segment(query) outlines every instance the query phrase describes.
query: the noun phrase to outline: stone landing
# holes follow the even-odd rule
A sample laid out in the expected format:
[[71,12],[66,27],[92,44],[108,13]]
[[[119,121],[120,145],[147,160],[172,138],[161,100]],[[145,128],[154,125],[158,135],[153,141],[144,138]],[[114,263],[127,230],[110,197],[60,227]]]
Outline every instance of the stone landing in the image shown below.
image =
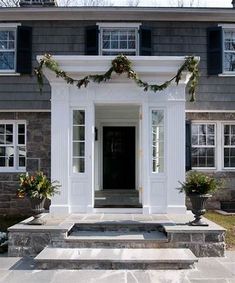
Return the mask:
[[[225,229],[206,219],[209,225],[208,227],[191,227],[186,224],[193,218],[192,215],[152,215],[130,214],[75,214],[64,216],[45,214],[43,216],[46,222],[43,226],[31,226],[26,224],[31,220],[30,218],[9,228],[9,256],[36,256],[47,246],[58,248],[72,248],[76,249],[87,248],[102,248],[125,249],[129,248],[160,249],[190,249],[196,257],[219,257],[224,256],[225,248],[224,238],[225,236]],[[97,231],[97,227],[99,227],[98,235],[93,231]],[[116,229],[111,229],[113,224]],[[105,228],[108,224],[109,229]]]

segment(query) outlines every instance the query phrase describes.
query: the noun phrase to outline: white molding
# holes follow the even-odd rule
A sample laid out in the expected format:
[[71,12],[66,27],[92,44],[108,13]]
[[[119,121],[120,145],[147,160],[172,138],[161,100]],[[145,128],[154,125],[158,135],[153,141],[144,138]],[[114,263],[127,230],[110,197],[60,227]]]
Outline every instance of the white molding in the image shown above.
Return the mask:
[[2,77],[5,76],[9,76],[7,77],[12,76],[19,76],[22,74],[18,73],[15,73],[15,72],[11,70],[9,71],[5,70],[1,70],[0,72],[0,76]]
[[[189,113],[235,113],[235,110],[187,110],[184,112]],[[203,120],[198,120],[201,121]]]
[[233,8],[185,8],[163,7],[153,8],[155,7],[48,7],[25,7],[20,7],[18,8],[6,8],[0,9],[0,17],[2,21],[13,21],[30,20],[34,21],[39,20],[73,20],[80,21],[84,20],[101,21],[129,21],[138,19],[138,21],[170,21],[172,22],[177,21],[214,22],[234,22],[235,12]]
[[96,25],[100,27],[98,28],[138,28],[143,24],[139,22],[134,23],[136,22],[97,22]]
[[219,23],[218,26],[218,27],[222,27],[224,29],[235,29],[235,24],[229,24],[225,23],[227,24],[223,23]]
[[19,26],[21,26],[21,23],[0,23],[0,30],[4,28],[14,28],[14,29],[18,27]]
[[16,113],[21,112],[31,112],[29,113],[34,112],[40,112],[38,113],[43,112],[43,113],[45,112],[49,112],[50,114],[51,110],[49,108],[48,110],[42,109],[37,109],[33,110],[32,108],[32,110],[28,109],[0,109],[0,113],[12,113],[12,112]]
[[[148,79],[149,82],[154,81],[156,82],[156,76],[158,79],[158,83],[163,82],[168,79],[175,75],[178,70],[185,61],[185,56],[128,56],[132,63],[133,68],[137,73],[141,74],[141,78]],[[55,59],[59,65],[59,67],[69,74],[74,76],[75,78],[79,78],[83,75],[89,73],[103,73],[107,71],[110,67],[110,63],[116,56],[93,56],[61,55],[57,55],[52,57]],[[44,67],[44,73],[51,83],[58,82],[63,82],[63,79],[57,78],[55,74],[51,71]],[[111,83],[115,77],[115,81],[120,83],[131,82],[128,78],[114,74]],[[179,84],[187,84],[189,77],[187,72],[185,72],[182,77],[182,79]],[[44,56],[37,56],[38,63]],[[197,60],[200,60],[200,57],[196,57]]]

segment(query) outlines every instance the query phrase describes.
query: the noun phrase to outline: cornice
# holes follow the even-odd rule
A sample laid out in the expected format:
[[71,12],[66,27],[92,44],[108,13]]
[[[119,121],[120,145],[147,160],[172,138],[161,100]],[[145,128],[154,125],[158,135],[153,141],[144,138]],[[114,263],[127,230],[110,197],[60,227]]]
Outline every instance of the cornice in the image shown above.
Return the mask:
[[175,21],[208,22],[223,22],[227,23],[231,22],[235,22],[235,8],[168,8],[138,7],[25,7],[27,8],[20,7],[18,8],[0,8],[0,21],[21,21],[28,20],[32,21],[45,20],[73,20],[84,21],[88,20],[101,21]]

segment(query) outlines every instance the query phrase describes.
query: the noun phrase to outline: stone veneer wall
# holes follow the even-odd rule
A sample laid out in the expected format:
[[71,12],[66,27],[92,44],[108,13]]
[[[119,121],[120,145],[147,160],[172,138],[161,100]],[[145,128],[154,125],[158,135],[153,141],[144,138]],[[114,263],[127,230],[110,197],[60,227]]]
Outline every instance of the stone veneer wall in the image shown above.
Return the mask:
[[[207,201],[207,209],[220,209],[220,201],[222,201],[235,200],[235,171],[220,171],[214,172],[208,171],[212,173],[215,177],[222,178],[224,183],[224,187],[215,193],[212,198]],[[205,113],[187,113],[186,116],[187,120],[191,120],[204,121],[202,120],[211,121],[235,121],[235,113],[211,113],[207,112]],[[187,207],[190,208],[190,201],[188,200],[185,202],[187,203]]]
[[[50,164],[51,148],[50,150],[51,142],[51,120],[49,112],[0,112],[0,120],[26,120],[27,124],[27,139],[26,143],[27,151],[27,166],[26,168],[28,172],[33,172],[41,170],[50,177]],[[0,215],[8,214],[6,215],[26,214],[30,213],[30,209],[29,202],[24,199],[18,199],[16,196],[16,191],[18,187],[19,179],[19,173],[0,173]]]

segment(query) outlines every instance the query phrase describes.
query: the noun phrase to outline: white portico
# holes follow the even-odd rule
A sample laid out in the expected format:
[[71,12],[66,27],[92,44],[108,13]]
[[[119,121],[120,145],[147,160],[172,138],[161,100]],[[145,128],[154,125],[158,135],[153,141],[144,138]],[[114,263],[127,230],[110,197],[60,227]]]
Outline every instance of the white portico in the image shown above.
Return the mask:
[[[187,74],[183,77],[178,86],[173,84],[163,91],[155,93],[150,91],[145,92],[131,80],[122,75],[113,74],[112,79],[104,83],[91,83],[85,88],[79,89],[75,86],[67,84],[64,80],[56,78],[55,74],[47,69],[43,70],[51,86],[52,95],[51,104],[52,123],[51,174],[53,180],[58,180],[61,184],[61,194],[54,197],[50,208],[51,212],[72,213],[94,213],[100,210],[95,207],[95,192],[108,189],[113,190],[134,190],[139,192],[139,201],[142,206],[139,210],[144,214],[157,213],[186,213],[184,195],[178,193],[179,181],[184,181],[185,175],[185,88],[187,81]],[[178,57],[134,56],[129,58],[133,64],[133,68],[143,81],[151,82],[155,84],[164,82],[173,76],[184,62],[184,57]],[[81,78],[89,74],[101,74],[106,72],[110,66],[113,57],[107,56],[53,56],[61,68],[74,78]]]

